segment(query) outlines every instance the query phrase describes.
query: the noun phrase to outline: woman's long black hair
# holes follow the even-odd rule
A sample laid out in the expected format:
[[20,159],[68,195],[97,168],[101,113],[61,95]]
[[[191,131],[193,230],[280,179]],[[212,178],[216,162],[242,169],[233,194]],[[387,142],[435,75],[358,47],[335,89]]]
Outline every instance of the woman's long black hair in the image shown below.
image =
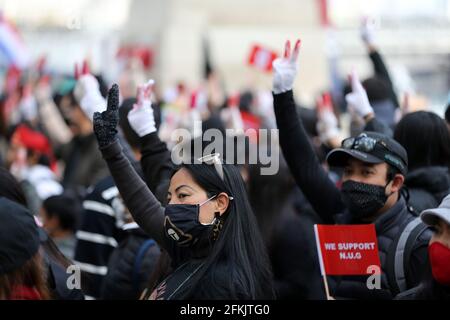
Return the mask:
[[441,166],[450,168],[450,134],[444,119],[431,112],[421,111],[417,111],[406,115],[396,126],[394,134],[394,139],[400,143],[406,150],[408,155],[408,165],[410,171],[418,168],[432,166]]
[[250,203],[255,213],[264,240],[269,249],[274,229],[284,210],[292,204],[289,200],[295,186],[295,182],[291,175],[288,167],[283,157],[279,157],[279,169],[277,173],[273,175],[261,175],[261,169],[263,166],[259,163],[249,165],[248,193]]
[[[209,197],[224,192],[233,197],[226,211],[222,216],[224,220],[223,227],[209,254],[203,267],[199,272],[198,280],[192,285],[192,291],[197,290],[200,282],[207,281],[210,285],[200,287],[204,295],[209,296],[213,299],[218,297],[224,299],[274,299],[272,272],[265,245],[260,233],[256,219],[248,200],[245,186],[239,171],[234,165],[223,164],[224,182],[220,177],[213,165],[203,164],[184,164],[180,167],[187,169],[194,179],[206,192]],[[220,286],[215,284],[215,271],[222,272],[221,277],[226,277],[225,288],[222,280]]]

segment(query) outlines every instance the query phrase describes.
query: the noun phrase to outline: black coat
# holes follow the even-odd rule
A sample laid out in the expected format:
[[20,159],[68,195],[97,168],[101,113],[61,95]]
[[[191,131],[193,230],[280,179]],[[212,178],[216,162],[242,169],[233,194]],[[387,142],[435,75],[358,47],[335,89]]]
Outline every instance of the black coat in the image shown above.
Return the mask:
[[416,287],[401,293],[396,296],[395,300],[450,300],[450,287],[445,287],[441,285],[432,279],[427,280]]
[[[325,293],[323,287],[323,283],[320,271],[316,246],[313,225],[320,222],[311,209],[307,209],[303,203],[300,212],[288,205],[280,210],[280,214],[274,223],[273,232],[270,243],[269,252],[273,270],[276,294],[276,298],[280,300],[297,300],[301,299],[320,300],[326,299]],[[296,196],[301,192],[299,191],[292,195]]]
[[103,280],[100,299],[107,299],[137,300],[147,285],[150,277],[154,269],[160,255],[160,249],[156,243],[148,248],[143,255],[140,264],[137,260],[137,256],[142,246],[149,238],[140,228],[130,229],[125,238],[113,252],[108,263],[108,272]]
[[48,277],[47,281],[50,291],[54,300],[84,300],[85,298],[83,292],[79,289],[69,289],[67,284],[70,280],[71,274],[57,261],[50,255],[45,252],[45,259],[48,272]]
[[[83,200],[83,205],[84,209],[81,219],[81,223],[77,233],[77,244],[75,250],[74,260],[80,264],[82,272],[82,285],[83,291],[88,298],[99,298],[101,285],[106,272],[99,272],[98,270],[106,270],[109,259],[113,251],[126,234],[121,227],[125,218],[125,211],[123,207],[119,205],[121,202],[117,189],[114,184],[113,178],[109,176],[101,180],[91,189]],[[93,234],[103,238],[110,239],[109,242],[99,242],[94,238],[79,237],[83,233]],[[104,214],[106,208],[114,214]],[[88,205],[90,203],[96,206]],[[87,269],[86,266],[92,266]]]
[[405,184],[409,192],[409,204],[419,213],[426,209],[438,207],[441,202],[446,195],[450,194],[450,176],[448,167],[432,166],[430,167],[418,168],[408,173],[405,180]]
[[[367,276],[344,276],[338,279],[336,287],[332,291],[336,298],[378,299],[393,299],[396,291],[392,288],[387,275],[392,275],[393,270],[388,269],[388,255],[393,254],[392,250],[396,250],[393,246],[398,236],[415,217],[409,210],[404,199],[400,198],[394,206],[374,221],[377,237],[379,254],[382,272],[381,277],[381,290],[368,290],[366,284]],[[415,241],[411,252],[409,268],[405,272],[407,287],[412,288],[418,285],[423,278],[428,266],[428,244],[431,237],[431,231],[428,229],[421,233]],[[357,223],[350,220],[344,215],[337,215],[337,223]]]

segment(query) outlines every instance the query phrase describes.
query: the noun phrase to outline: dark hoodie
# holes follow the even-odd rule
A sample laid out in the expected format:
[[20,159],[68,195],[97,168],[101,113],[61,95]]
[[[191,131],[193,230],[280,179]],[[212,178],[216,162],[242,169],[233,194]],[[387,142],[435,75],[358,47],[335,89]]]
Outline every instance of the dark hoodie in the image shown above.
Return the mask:
[[416,287],[401,293],[396,296],[395,300],[450,300],[450,287],[442,285],[433,279],[431,275],[427,275],[427,279],[420,284]]
[[419,213],[425,209],[438,207],[444,197],[450,193],[450,176],[448,167],[436,166],[430,166],[416,169],[409,172],[406,177],[405,184],[409,192],[409,199],[408,203],[414,208],[417,213]]
[[156,243],[148,244],[149,237],[137,226],[126,231],[126,237],[112,253],[108,263],[108,272],[102,283],[101,298],[109,300],[115,299],[128,300],[135,300],[139,298],[141,293],[147,284],[158,259],[160,254],[160,250]]

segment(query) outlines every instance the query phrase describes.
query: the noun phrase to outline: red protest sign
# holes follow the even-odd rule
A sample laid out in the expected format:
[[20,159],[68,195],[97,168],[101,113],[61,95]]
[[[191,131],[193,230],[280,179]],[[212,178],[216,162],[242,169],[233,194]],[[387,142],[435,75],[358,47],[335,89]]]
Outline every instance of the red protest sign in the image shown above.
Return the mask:
[[373,224],[367,225],[314,225],[319,258],[322,275],[361,275],[374,274],[367,269],[371,266],[377,266],[380,271],[380,259],[378,253],[378,248],[375,228]]
[[250,54],[248,58],[248,64],[260,70],[268,72],[272,70],[272,62],[277,58],[277,54],[276,52],[258,45],[253,45],[251,49]]
[[130,45],[126,46],[120,47],[117,53],[117,57],[126,60],[133,58],[139,59],[142,63],[145,69],[149,69],[153,66],[154,58],[154,53],[152,49],[144,46],[145,45]]

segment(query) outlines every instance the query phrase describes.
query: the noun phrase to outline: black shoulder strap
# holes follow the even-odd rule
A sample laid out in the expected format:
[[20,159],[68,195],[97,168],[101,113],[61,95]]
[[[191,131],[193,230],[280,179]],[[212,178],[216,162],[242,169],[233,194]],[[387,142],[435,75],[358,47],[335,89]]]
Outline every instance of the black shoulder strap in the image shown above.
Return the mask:
[[[411,268],[410,269],[411,263],[411,259],[413,251],[418,239],[423,232],[429,227],[422,222],[420,222],[411,232],[406,243],[406,245],[404,251],[404,266],[406,281],[407,288],[405,289],[411,289],[412,287],[411,280],[411,276],[410,272]],[[419,219],[421,218],[417,218],[415,219]]]
[[408,289],[409,288],[408,283],[409,265],[412,252],[417,239],[420,235],[427,228],[421,221],[419,217],[417,217],[410,221],[392,244],[387,255],[387,276],[392,294],[395,295]]
[[135,257],[133,268],[132,281],[134,290],[137,291],[139,290],[140,276],[140,271],[142,262],[146,253],[149,249],[151,247],[157,244],[156,243],[153,239],[148,239],[142,243]]

